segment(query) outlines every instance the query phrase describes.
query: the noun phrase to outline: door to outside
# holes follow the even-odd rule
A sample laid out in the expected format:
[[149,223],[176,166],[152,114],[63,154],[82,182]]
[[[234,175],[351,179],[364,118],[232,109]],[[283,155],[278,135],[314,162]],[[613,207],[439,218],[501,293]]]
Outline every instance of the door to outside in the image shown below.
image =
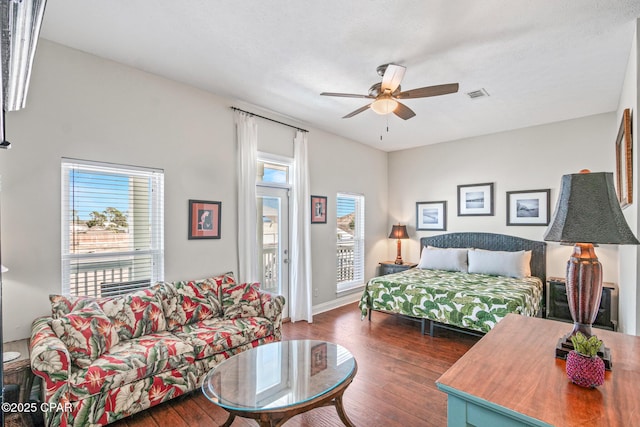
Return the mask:
[[[289,221],[288,190],[284,188],[257,186],[258,223],[257,227],[258,241],[258,257],[259,267],[258,271],[261,276],[261,289],[283,295],[290,301],[289,294]],[[289,317],[287,303],[283,312],[283,318]]]

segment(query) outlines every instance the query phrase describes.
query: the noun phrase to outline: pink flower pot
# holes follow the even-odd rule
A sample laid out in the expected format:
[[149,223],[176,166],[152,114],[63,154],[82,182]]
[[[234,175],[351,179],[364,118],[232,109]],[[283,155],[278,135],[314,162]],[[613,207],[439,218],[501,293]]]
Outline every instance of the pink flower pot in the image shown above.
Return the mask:
[[583,387],[592,388],[602,385],[604,383],[605,371],[605,366],[603,360],[596,356],[594,357],[588,357],[580,354],[573,350],[568,353],[566,361],[566,370],[568,378],[575,384]]

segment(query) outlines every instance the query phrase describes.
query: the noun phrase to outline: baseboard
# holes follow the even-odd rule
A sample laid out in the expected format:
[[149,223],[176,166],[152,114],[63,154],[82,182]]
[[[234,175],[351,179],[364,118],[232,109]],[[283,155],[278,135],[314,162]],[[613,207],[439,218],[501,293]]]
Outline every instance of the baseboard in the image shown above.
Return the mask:
[[316,305],[312,306],[312,311],[313,315],[319,314],[346,305],[351,304],[360,300],[361,294],[361,288],[357,292],[342,296],[330,301]]

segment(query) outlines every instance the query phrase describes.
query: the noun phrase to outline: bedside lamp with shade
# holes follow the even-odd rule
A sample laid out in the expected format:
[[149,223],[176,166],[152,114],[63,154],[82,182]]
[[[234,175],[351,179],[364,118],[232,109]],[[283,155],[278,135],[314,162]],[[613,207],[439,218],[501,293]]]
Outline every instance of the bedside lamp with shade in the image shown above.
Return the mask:
[[[591,327],[597,317],[602,291],[602,266],[595,253],[594,244],[631,244],[636,245],[640,243],[628,226],[621,209],[614,186],[613,174],[608,172],[591,173],[586,169],[577,174],[562,175],[560,192],[552,220],[544,236],[544,240],[574,245],[574,250],[567,264],[566,290],[569,308],[574,324],[573,330],[566,336],[559,340],[556,350],[556,356],[563,359],[573,347],[569,338],[579,331],[588,337],[592,335]],[[612,368],[609,350],[603,346],[602,357],[608,369]]]
[[407,239],[409,238],[406,227],[407,226],[398,224],[399,225],[393,225],[391,232],[389,236],[390,239],[397,239],[397,256],[394,263],[399,265],[403,263],[401,252],[401,239]]

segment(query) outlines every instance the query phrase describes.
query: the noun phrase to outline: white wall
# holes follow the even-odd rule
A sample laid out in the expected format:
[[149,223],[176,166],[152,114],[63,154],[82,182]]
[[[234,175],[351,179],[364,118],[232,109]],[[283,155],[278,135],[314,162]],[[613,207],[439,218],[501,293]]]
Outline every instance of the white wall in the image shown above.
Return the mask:
[[[32,320],[49,312],[48,294],[60,292],[61,265],[60,208],[60,159],[66,157],[162,168],[165,172],[165,279],[170,280],[196,278],[237,269],[236,222],[236,157],[232,102],[203,91],[46,41],[41,39],[38,47],[26,109],[7,114],[7,138],[14,143],[12,150],[0,152],[2,261],[11,270],[3,275],[3,342],[28,337]],[[386,153],[309,128],[311,187],[312,193],[328,195],[332,204],[336,191],[356,191],[366,194],[368,221],[367,270],[369,277],[381,255],[376,242],[384,240],[386,228]],[[335,236],[335,224],[315,227],[312,239],[314,286],[320,288],[313,304],[321,304],[335,298],[335,264],[328,261],[336,251],[329,243]],[[188,198],[222,201],[221,240],[187,241]],[[280,140],[293,134],[290,129],[259,121],[261,148],[290,156],[291,148]],[[348,170],[358,165],[357,172]]]
[[[638,185],[640,181],[638,174],[638,162],[640,158],[636,144],[638,126],[637,122],[638,90],[639,86],[638,81],[638,35],[637,26],[630,53],[616,117],[619,126],[624,110],[629,107],[632,111],[633,159],[633,203],[623,210],[627,222],[637,237],[640,226],[638,216]],[[638,280],[639,275],[638,264],[640,254],[636,246],[620,246],[619,268],[620,280],[619,284],[621,296],[619,306],[619,318],[621,329],[625,333],[637,335],[640,331],[640,292]]]
[[[407,223],[412,241],[405,245],[404,258],[417,262],[419,258],[419,238],[441,232],[416,231],[416,202],[447,200],[447,232],[466,231],[478,231],[508,234],[542,241],[546,226],[506,226],[506,191],[551,189],[551,214],[555,207],[562,175],[586,169],[613,172],[615,167],[615,138],[618,126],[616,113],[609,113],[457,141],[389,153],[389,226],[395,222]],[[457,217],[457,185],[488,182],[494,183],[494,216],[480,217]],[[547,275],[565,277],[566,263],[573,248],[549,242],[547,249]],[[618,283],[618,249],[614,246],[603,245],[596,249],[603,266],[605,281]],[[621,300],[627,295],[620,293]],[[394,248],[389,248],[390,257]]]

